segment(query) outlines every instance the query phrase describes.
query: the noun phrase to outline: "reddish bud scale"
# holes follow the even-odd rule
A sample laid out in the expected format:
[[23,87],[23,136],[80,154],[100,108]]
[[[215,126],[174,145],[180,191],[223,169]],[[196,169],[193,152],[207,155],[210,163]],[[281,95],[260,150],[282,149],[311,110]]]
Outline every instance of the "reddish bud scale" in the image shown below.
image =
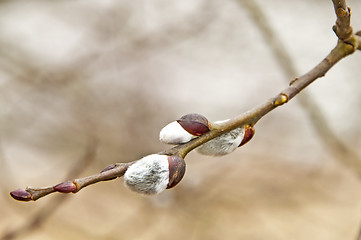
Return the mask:
[[168,156],[169,170],[169,182],[167,186],[167,189],[171,188],[175,186],[180,182],[183,177],[185,173],[186,165],[184,160],[182,157],[175,155],[171,155],[173,156]]
[[12,197],[17,200],[22,201],[31,201],[32,199],[32,197],[30,193],[23,189],[17,189],[17,190],[10,192],[11,197]]
[[117,166],[114,164],[110,164],[112,165],[109,165],[102,170],[101,173],[108,171],[115,168]]
[[251,140],[255,133],[255,131],[253,127],[248,125],[248,126],[245,127],[245,133],[242,141],[239,146],[239,147],[245,144]]
[[[117,166],[114,164],[110,164],[112,165],[109,165],[100,172],[101,173],[103,173],[115,168]],[[104,180],[105,181],[113,180],[117,178],[118,177],[114,177]]]
[[71,181],[66,181],[68,182],[64,182],[57,185],[53,187],[54,190],[59,192],[64,193],[76,192],[77,188],[75,184]]
[[178,120],[177,121],[187,132],[195,136],[200,136],[209,131],[210,129],[209,123],[206,117],[203,116],[199,114],[194,113],[192,114],[188,114],[183,116]]

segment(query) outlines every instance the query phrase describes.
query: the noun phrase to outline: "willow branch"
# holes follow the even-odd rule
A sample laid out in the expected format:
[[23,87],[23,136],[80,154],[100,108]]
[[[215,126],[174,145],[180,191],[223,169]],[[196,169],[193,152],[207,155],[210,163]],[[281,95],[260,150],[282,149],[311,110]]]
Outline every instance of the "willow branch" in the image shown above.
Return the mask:
[[[0,237],[1,240],[9,240],[17,238],[20,238],[20,236],[28,236],[31,231],[34,231],[42,226],[50,216],[56,212],[56,210],[60,208],[67,198],[67,195],[59,195],[48,202],[43,206],[34,214],[27,219],[24,223],[20,225],[15,228],[5,231],[4,235]],[[75,176],[79,174],[87,168],[95,158],[97,149],[97,140],[92,137],[89,137],[83,156],[76,160],[66,175],[67,175],[65,179],[73,178]],[[39,191],[38,195],[42,195],[42,191]],[[45,192],[51,193],[47,189]],[[23,199],[19,200],[26,201],[28,200]]]
[[116,163],[107,167],[99,173],[86,177],[63,182],[58,184],[54,186],[40,188],[36,188],[28,187],[25,189],[20,189],[13,191],[10,193],[13,198],[20,201],[34,201],[47,195],[51,193],[57,192],[66,193],[75,193],[79,191],[83,188],[87,186],[98,182],[112,180],[118,177],[123,176],[126,170],[132,163]]
[[274,97],[262,104],[224,123],[215,126],[215,129],[185,144],[177,146],[169,150],[160,153],[169,155],[178,154],[183,157],[184,157],[192,150],[210,140],[226,132],[228,132],[245,124],[248,124],[252,126],[256,124],[260,119],[271,111],[289,101],[310,84],[317,79],[324,76],[338,61],[354,52],[354,48],[352,46],[341,41],[338,41],[336,47],[315,67],[305,74],[293,80],[288,87]]
[[353,30],[352,29],[350,25],[351,15],[351,9],[346,5],[346,1],[344,0],[332,0],[337,18],[336,23],[333,27],[333,29],[336,34],[340,40],[344,41],[348,41],[351,39]]
[[360,37],[356,34],[353,34],[353,30],[350,24],[351,20],[351,10],[347,5],[345,0],[332,0],[337,19],[335,24],[333,27],[333,29],[337,36],[340,40],[353,46],[355,50],[357,50],[355,49],[361,50],[361,41]]
[[[178,155],[185,158],[188,153],[199,146],[220,135],[247,124],[253,126],[264,116],[276,108],[286,103],[317,79],[323,77],[338,61],[351,54],[359,47],[357,39],[351,32],[351,38],[340,38],[340,36],[344,37],[348,34],[351,27],[347,27],[347,17],[341,16],[339,8],[345,9],[342,4],[337,6],[334,0],[337,18],[335,30],[339,40],[333,50],[317,65],[307,73],[293,80],[288,87],[272,98],[250,110],[226,122],[218,124],[214,124],[212,130],[205,134],[189,142],[158,153],[168,155]],[[106,168],[100,173],[87,177],[64,182],[51,187],[41,188],[29,188],[16,190],[11,192],[11,196],[17,200],[24,201],[36,200],[53,192],[71,193],[76,193],[84,187],[98,182],[110,180],[123,176],[128,167],[134,162],[129,163],[117,163]],[[356,39],[352,42],[350,39]],[[350,11],[346,12],[350,15]]]
[[[352,169],[356,173],[359,178],[361,178],[361,158],[340,139],[339,139],[330,126],[326,118],[323,114],[321,109],[315,100],[311,95],[304,91],[303,95],[298,98],[299,102],[306,112],[310,120],[313,124],[315,130],[322,142],[339,162]],[[297,74],[291,57],[283,46],[281,39],[279,39],[266,16],[263,12],[261,6],[258,5],[256,1],[250,0],[237,0],[250,14],[253,21],[260,31],[268,45],[272,51],[282,70],[287,78],[298,75]],[[343,28],[348,29],[347,25]],[[355,33],[356,36],[359,33]]]

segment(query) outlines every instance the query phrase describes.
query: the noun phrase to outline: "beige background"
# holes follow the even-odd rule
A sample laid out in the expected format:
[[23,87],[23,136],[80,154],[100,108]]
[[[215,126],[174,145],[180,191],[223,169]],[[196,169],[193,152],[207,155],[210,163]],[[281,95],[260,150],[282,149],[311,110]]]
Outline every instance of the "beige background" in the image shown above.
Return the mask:
[[[74,171],[77,178],[96,173],[111,163],[132,161],[169,147],[158,142],[158,131],[167,123],[187,113],[195,112],[203,114],[213,121],[235,116],[270,98],[282,90],[292,78],[286,78],[265,40],[245,9],[237,1],[205,0],[168,1],[164,0],[144,1],[95,0],[79,1],[35,1],[0,1],[0,181],[0,238],[12,231],[19,235],[17,239],[88,239],[285,239],[355,239],[361,224],[361,203],[360,180],[351,169],[345,167],[319,137],[307,113],[296,98],[286,105],[270,113],[257,124],[255,138],[242,148],[227,156],[218,158],[204,157],[193,151],[186,157],[187,169],[185,177],[177,187],[154,197],[140,196],[126,189],[121,180],[97,184],[87,188],[61,202],[57,193],[34,202],[24,203],[11,200],[9,192],[18,188],[53,185],[64,180],[69,172]],[[331,28],[336,19],[331,1],[259,1],[269,22],[291,56],[300,74],[304,73],[321,61],[336,44],[337,39]],[[314,83],[306,90],[320,107],[334,133],[351,149],[361,155],[361,141],[360,52],[340,62],[323,78]],[[348,1],[353,13],[352,24],[356,30],[361,30],[361,1]],[[81,165],[80,161],[92,139],[97,139],[96,156]],[[40,214],[38,224],[22,229]]]

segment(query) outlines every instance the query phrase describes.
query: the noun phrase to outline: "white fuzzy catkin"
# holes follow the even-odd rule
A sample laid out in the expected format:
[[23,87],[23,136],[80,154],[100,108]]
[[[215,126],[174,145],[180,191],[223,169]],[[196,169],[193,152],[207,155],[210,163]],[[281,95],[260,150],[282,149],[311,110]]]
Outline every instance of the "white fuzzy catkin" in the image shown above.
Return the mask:
[[168,156],[156,154],[152,154],[142,158],[130,166],[127,170],[124,175],[124,182],[127,187],[132,190],[136,192],[149,195],[153,194],[157,194],[161,192],[166,189],[169,182],[169,167]]
[[160,132],[159,138],[161,142],[169,144],[180,144],[188,142],[194,138],[198,137],[196,136],[195,136],[186,131],[177,121],[173,121],[164,127]]
[[198,152],[205,155],[218,156],[224,155],[228,154],[232,152],[239,146],[242,141],[244,137],[245,131],[245,127],[240,127],[242,128],[237,128],[227,133],[221,135],[203,144],[199,147],[197,149]]

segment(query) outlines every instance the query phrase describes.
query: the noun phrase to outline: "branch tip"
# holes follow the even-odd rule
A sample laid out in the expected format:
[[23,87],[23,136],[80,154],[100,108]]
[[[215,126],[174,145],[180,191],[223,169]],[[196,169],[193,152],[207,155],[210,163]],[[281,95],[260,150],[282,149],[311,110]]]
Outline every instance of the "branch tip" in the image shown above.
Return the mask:
[[336,22],[332,29],[336,34],[339,39],[347,43],[352,44],[352,39],[353,32],[352,28],[350,24],[351,13],[351,9],[347,6],[345,1],[337,1],[333,1],[336,17],[337,17]]
[[29,201],[33,200],[32,197],[32,195],[24,189],[18,189],[16,190],[15,190],[11,192],[10,193],[11,197],[15,199],[15,200],[22,201]]

